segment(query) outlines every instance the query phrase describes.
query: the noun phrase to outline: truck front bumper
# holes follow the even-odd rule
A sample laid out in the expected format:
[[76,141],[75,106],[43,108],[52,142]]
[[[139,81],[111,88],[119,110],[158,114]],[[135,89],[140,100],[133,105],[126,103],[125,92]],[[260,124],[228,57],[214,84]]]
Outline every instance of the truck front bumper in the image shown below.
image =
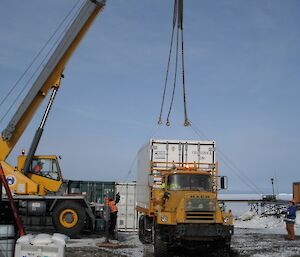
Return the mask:
[[163,241],[174,244],[176,242],[180,244],[181,243],[187,241],[208,242],[226,242],[230,244],[231,237],[234,232],[234,228],[232,225],[212,224],[179,224],[175,226],[160,226],[160,233],[162,237]]
[[175,232],[174,234],[175,238],[180,238],[192,240],[199,240],[199,239],[207,241],[214,240],[217,238],[222,239],[230,238],[233,233],[234,233],[234,229],[232,225],[211,224],[180,224],[176,226]]

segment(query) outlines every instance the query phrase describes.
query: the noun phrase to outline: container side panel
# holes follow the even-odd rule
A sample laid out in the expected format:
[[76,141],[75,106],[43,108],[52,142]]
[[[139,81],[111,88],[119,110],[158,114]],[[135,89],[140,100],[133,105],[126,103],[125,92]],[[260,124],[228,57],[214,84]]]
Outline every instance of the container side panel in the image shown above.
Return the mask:
[[85,195],[88,202],[90,202],[103,203],[103,199],[105,195],[106,195],[113,198],[115,194],[115,182],[89,181],[69,181],[67,186],[68,188],[68,193],[71,194],[80,194]]
[[137,228],[136,217],[132,215],[128,215],[126,216],[122,215],[118,215],[118,230],[123,231],[132,231],[137,230]]
[[136,205],[144,208],[148,209],[149,207],[150,192],[148,183],[149,179],[150,169],[150,146],[151,145],[147,144],[138,152],[137,171],[136,195]]

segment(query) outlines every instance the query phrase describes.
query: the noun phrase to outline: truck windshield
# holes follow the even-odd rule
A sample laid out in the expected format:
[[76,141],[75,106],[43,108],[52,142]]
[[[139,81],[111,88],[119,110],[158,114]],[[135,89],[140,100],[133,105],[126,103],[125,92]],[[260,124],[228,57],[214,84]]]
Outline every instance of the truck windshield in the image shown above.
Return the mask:
[[206,175],[198,174],[174,174],[168,176],[167,185],[167,189],[172,190],[192,190],[207,191],[211,191],[211,183],[210,176]]

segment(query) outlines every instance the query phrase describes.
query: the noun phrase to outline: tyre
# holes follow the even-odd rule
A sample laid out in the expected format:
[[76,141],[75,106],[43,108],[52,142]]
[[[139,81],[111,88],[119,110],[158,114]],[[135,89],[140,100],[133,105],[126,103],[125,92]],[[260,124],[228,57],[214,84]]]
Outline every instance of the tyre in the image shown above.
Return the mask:
[[55,206],[52,214],[52,218],[53,224],[56,230],[61,233],[71,236],[78,234],[81,232],[85,224],[85,222],[86,214],[85,209],[80,203],[72,201],[62,201]]
[[140,216],[139,221],[138,233],[139,239],[141,242],[142,243],[144,244],[144,216]]
[[230,241],[226,240],[222,240],[219,242],[215,245],[214,244],[213,250],[213,254],[214,252],[213,256],[216,257],[229,257],[230,255]]
[[152,244],[152,219],[149,218],[143,215],[139,218],[139,230],[138,228],[139,240],[144,244]]
[[169,247],[167,243],[163,241],[159,235],[155,235],[154,238],[154,256],[157,257],[170,257],[170,251]]

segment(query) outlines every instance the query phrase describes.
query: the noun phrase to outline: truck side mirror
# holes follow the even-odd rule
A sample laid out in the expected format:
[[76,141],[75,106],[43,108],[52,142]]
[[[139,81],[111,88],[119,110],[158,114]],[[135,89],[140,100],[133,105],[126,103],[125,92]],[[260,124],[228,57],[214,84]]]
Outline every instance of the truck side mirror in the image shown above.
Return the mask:
[[225,176],[221,176],[220,179],[220,189],[227,189],[228,188],[228,184],[227,177]]

